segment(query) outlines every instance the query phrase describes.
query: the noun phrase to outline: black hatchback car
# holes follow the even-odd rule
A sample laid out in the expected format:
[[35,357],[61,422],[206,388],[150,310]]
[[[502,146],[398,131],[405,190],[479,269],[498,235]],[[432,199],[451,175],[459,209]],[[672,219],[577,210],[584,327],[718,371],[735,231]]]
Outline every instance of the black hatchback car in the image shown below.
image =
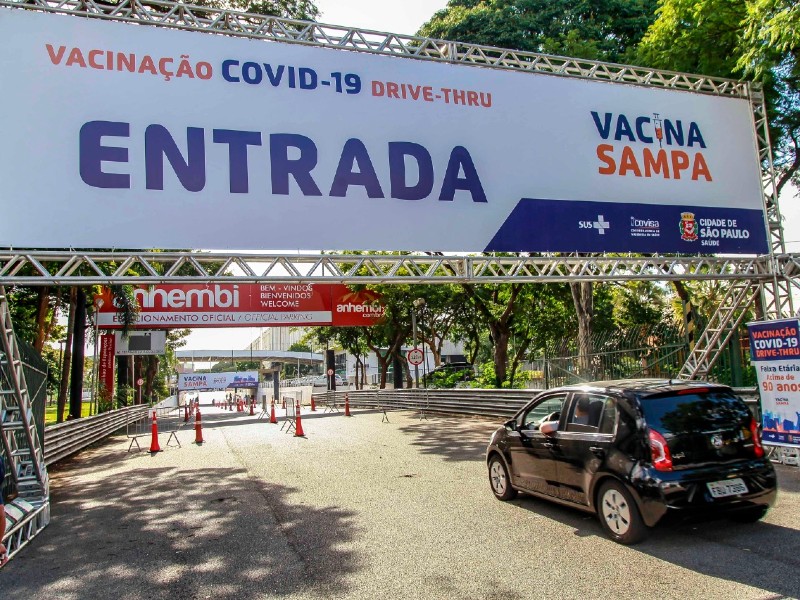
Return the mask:
[[776,474],[762,447],[757,423],[747,406],[729,387],[706,383],[646,379],[611,381],[559,388],[542,392],[493,434],[486,452],[491,489],[499,500],[510,500],[520,491],[597,514],[604,530],[613,540],[627,545],[645,538],[650,528],[669,515],[684,516],[726,516],[747,523],[762,518],[776,498]]

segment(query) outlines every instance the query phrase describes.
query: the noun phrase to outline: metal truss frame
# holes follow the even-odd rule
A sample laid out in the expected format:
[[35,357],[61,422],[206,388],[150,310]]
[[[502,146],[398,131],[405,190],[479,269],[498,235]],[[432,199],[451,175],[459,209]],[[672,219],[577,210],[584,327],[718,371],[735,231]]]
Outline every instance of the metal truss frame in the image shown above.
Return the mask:
[[50,523],[50,507],[49,496],[45,496],[41,502],[33,504],[21,498],[17,498],[5,507],[9,527],[4,542],[7,549],[8,556],[10,560],[39,533]]
[[19,496],[15,501],[7,506],[0,505],[0,509],[5,511],[11,523],[4,540],[10,558],[15,554],[49,523],[49,481],[44,459],[44,448],[34,422],[31,400],[4,287],[0,285],[0,443],[11,467],[10,472]]
[[268,16],[162,0],[122,0],[114,3],[91,0],[0,0],[0,5],[110,20],[132,22],[184,30],[210,32],[235,36],[418,59],[533,72],[677,89],[709,94],[742,97],[750,97],[749,83],[734,80],[595,61],[512,50],[473,44]]
[[[160,252],[0,251],[0,282],[7,285],[87,285],[208,283],[309,283],[336,282],[354,284],[400,283],[499,283],[514,282],[547,283],[584,281],[607,282],[642,280],[659,281],[682,280],[749,280],[769,283],[775,279],[772,262],[762,257],[726,257],[544,256],[455,256],[412,254],[399,255],[333,254],[304,254],[300,255]],[[793,259],[786,262],[794,270],[800,263]]]
[[[730,280],[758,285],[759,314],[773,318],[794,314],[791,290],[798,262],[785,252],[764,97],[757,84],[727,79],[564,57],[246,13],[161,0],[122,0],[115,4],[92,0],[0,0],[2,6],[125,22],[404,58],[595,80],[746,99],[750,102],[760,164],[766,225],[770,242],[769,254],[753,258],[688,257],[532,256],[513,257],[479,256],[450,257],[413,254],[375,255],[250,255],[231,253],[80,252],[0,251],[0,284],[67,285],[241,281],[379,283],[472,283],[657,280]],[[717,325],[719,332],[731,327],[750,303],[749,294],[740,294],[725,311],[726,321]],[[714,354],[725,335],[711,335],[694,350]]]

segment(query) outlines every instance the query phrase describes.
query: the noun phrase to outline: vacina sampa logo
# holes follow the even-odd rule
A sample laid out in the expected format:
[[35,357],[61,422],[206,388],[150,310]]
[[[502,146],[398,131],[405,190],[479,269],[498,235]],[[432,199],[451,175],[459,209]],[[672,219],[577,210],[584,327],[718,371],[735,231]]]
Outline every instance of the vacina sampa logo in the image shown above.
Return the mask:
[[713,178],[701,149],[707,147],[699,126],[695,121],[686,122],[680,119],[664,118],[657,112],[649,116],[634,116],[604,112],[591,111],[591,118],[600,137],[612,143],[600,143],[595,150],[599,162],[598,174],[681,180],[688,178],[694,181],[712,182]]

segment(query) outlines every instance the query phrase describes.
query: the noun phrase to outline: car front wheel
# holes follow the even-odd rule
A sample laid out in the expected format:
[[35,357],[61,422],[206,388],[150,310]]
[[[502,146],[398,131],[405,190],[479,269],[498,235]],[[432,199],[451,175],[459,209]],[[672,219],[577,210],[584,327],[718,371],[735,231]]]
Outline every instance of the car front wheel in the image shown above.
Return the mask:
[[610,538],[619,543],[628,545],[638,543],[647,537],[649,529],[644,523],[639,512],[638,508],[630,494],[622,484],[613,480],[609,480],[603,483],[598,493],[597,511],[602,527]]
[[491,488],[494,494],[499,500],[506,501],[513,499],[517,495],[517,491],[511,485],[509,474],[504,462],[497,456],[493,456],[489,462],[489,478]]

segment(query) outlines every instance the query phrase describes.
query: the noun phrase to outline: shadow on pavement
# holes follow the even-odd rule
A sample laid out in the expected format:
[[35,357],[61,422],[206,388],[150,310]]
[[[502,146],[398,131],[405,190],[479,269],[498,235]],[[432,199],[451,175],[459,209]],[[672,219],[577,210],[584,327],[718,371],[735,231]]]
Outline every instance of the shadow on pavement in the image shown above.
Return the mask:
[[[218,599],[281,596],[304,591],[320,596],[347,593],[346,577],[360,567],[357,557],[346,548],[354,535],[354,513],[334,506],[323,510],[288,501],[294,489],[249,478],[244,470],[212,468],[144,468],[109,474],[104,470],[120,457],[105,452],[102,456],[81,456],[81,461],[68,461],[52,472],[52,523],[2,571],[2,598],[210,598]],[[74,484],[84,468],[96,475],[91,483],[81,476],[79,485]]]
[[[700,523],[672,523],[656,526],[646,541],[629,548],[669,563],[705,575],[751,586],[772,592],[775,598],[796,598],[800,589],[800,529],[786,527],[763,521],[752,524],[740,524],[722,518]],[[555,504],[545,500],[522,494],[510,504],[574,528],[574,534],[581,537],[605,535],[595,515]],[[800,476],[778,470],[780,493],[791,494],[800,493]]]
[[499,426],[501,422],[495,423],[486,419],[449,418],[438,416],[428,416],[427,420],[423,419],[411,424],[400,427],[400,431],[413,437],[412,445],[419,448],[423,454],[437,455],[449,461],[466,461],[483,460],[491,432]]

